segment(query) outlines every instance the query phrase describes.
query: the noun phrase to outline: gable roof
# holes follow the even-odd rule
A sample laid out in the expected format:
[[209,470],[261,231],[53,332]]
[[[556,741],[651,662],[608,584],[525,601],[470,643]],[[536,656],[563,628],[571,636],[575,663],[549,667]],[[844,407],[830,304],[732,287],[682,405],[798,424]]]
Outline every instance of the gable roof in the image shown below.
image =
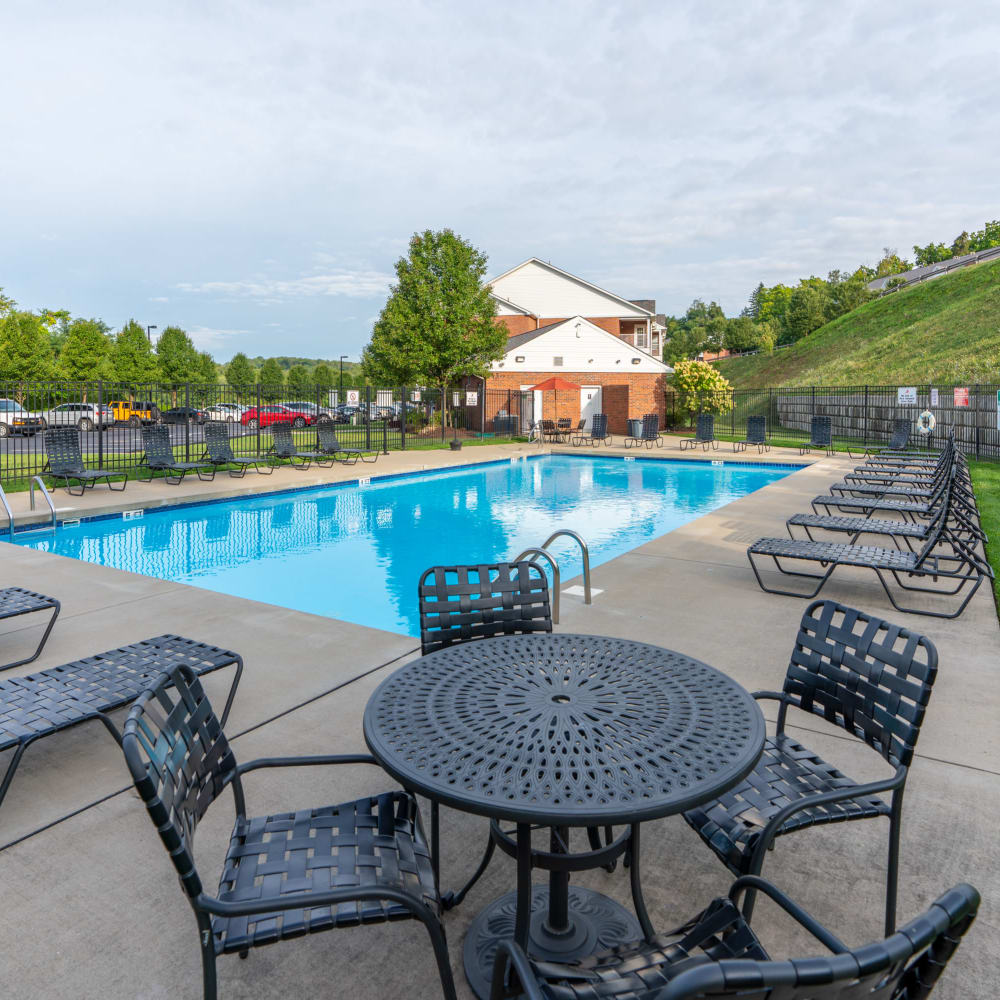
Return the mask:
[[535,313],[511,301],[496,294],[491,291],[490,294],[493,299],[518,313],[528,316],[535,316]]
[[591,290],[614,300],[630,308],[651,317],[654,313],[650,310],[634,302],[598,286],[536,257],[531,257],[512,268],[486,281],[487,286],[491,286],[502,279],[530,264],[535,264],[547,269],[556,274]]
[[519,347],[533,340],[547,332],[562,325],[569,320],[549,324],[531,331],[508,337],[506,350],[509,354],[511,349]]

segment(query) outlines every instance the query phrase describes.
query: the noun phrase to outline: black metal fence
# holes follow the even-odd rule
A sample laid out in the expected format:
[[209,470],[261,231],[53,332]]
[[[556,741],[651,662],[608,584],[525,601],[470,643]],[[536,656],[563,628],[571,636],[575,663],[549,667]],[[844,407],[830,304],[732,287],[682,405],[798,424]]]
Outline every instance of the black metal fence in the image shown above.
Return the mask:
[[311,449],[316,445],[316,425],[321,421],[333,422],[342,446],[382,452],[447,446],[449,440],[526,438],[533,420],[532,392],[482,390],[482,386],[440,389],[402,387],[331,390],[310,387],[305,391],[261,385],[242,387],[217,384],[123,384],[111,382],[0,382],[0,483],[10,484],[45,472],[44,429],[51,427],[77,427],[86,464],[124,473],[137,468],[143,457],[142,428],[156,423],[168,426],[177,458],[187,461],[196,460],[204,452],[204,426],[210,419],[226,423],[235,455],[265,454],[271,447],[270,427],[275,423],[290,423],[300,448]]
[[[799,444],[809,440],[812,416],[830,416],[835,444],[863,447],[887,444],[897,419],[905,418],[911,422],[911,439],[914,444],[937,447],[952,430],[957,442],[968,455],[988,459],[1000,459],[1000,384],[927,384],[915,386],[867,386],[736,389],[729,391],[726,410],[715,417],[717,435],[742,438],[748,416],[758,415],[766,417],[768,437],[775,443]],[[691,420],[680,394],[667,392],[667,417],[673,427],[682,427]],[[929,435],[919,433],[917,417],[926,410],[934,417],[935,427]]]

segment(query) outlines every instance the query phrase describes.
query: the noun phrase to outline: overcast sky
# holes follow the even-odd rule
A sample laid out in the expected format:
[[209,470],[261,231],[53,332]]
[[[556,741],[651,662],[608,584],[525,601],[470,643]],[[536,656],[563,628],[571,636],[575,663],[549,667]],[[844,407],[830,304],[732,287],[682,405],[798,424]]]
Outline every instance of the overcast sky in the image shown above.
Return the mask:
[[730,315],[740,309],[754,286],[877,261],[882,247],[948,239],[1000,216],[1000,3],[793,3],[704,0],[688,3],[324,3],[52,3],[3,0],[0,17],[0,285],[25,308],[62,307],[118,326],[132,315],[143,324],[181,324],[221,361],[236,352],[356,358],[384,301],[394,264],[415,229],[451,227],[489,254],[492,275],[534,255],[630,298],[656,298],[658,310],[679,314],[695,297],[716,298]]

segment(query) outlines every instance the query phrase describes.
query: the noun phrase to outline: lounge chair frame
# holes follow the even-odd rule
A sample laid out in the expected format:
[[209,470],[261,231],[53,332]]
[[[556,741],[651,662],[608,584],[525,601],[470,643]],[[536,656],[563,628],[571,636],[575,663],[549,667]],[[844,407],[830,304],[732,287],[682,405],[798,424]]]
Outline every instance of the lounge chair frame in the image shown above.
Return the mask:
[[[121,473],[123,479],[120,486],[114,486],[110,476],[120,474],[106,469],[88,469],[83,460],[78,429],[70,427],[56,427],[47,429],[44,433],[44,445],[47,457],[45,469],[53,479],[62,479],[67,492],[74,496],[82,496],[87,488],[92,489],[98,481],[106,481],[109,489],[118,492],[125,491],[128,477],[126,472]],[[78,484],[78,493],[70,483],[75,480]]]
[[142,427],[142,436],[144,451],[139,463],[139,468],[146,467],[150,474],[147,479],[137,473],[137,480],[150,483],[154,477],[153,472],[160,471],[166,473],[164,480],[171,485],[180,485],[188,471],[197,471],[212,467],[212,463],[204,461],[186,462],[176,461],[168,427],[163,425],[151,425]]
[[[343,447],[340,443],[334,424],[329,421],[319,421],[317,425],[318,447],[320,452],[345,465],[355,465],[360,458],[363,462],[371,464],[375,463],[380,455],[376,448],[373,453],[364,449],[350,448]],[[338,458],[341,454],[344,458]]]
[[663,440],[659,431],[659,417],[657,413],[648,413],[643,416],[640,436],[626,436],[624,442],[626,449],[632,446],[639,447],[644,444],[648,449],[652,449],[654,442],[657,447],[663,447]]
[[199,479],[206,481],[213,481],[217,470],[222,466],[237,465],[237,469],[227,469],[231,478],[243,478],[251,465],[257,473],[269,475],[273,473],[274,467],[268,455],[236,456],[233,452],[229,434],[229,423],[224,421],[209,421],[204,424],[205,450],[203,460],[206,466],[210,467],[208,474],[204,474],[202,469],[198,470]]
[[719,444],[714,433],[714,415],[709,413],[699,413],[697,417],[695,434],[693,438],[681,436],[679,444],[681,451],[696,448],[699,444],[706,451],[710,448],[717,451]]
[[830,457],[835,454],[832,437],[832,419],[828,416],[813,416],[811,420],[810,441],[799,446],[800,456],[809,453],[814,449],[825,451],[826,456]]
[[41,654],[61,609],[61,603],[54,598],[19,587],[0,588],[0,621],[51,609],[52,613],[34,653],[25,658],[0,665],[0,672],[33,662]]
[[272,446],[269,454],[279,461],[284,459],[288,460],[292,468],[303,470],[308,470],[313,461],[319,466],[328,468],[333,466],[335,460],[332,456],[321,451],[301,451],[295,443],[291,424],[274,424],[270,428],[272,436]]
[[591,427],[589,432],[576,434],[572,439],[573,446],[588,445],[596,447],[603,443],[606,446],[611,446],[613,439],[607,430],[608,424],[608,418],[606,414],[600,413],[594,415],[591,419]]
[[745,437],[743,441],[733,441],[733,453],[744,451],[750,446],[758,446],[758,453],[769,452],[771,447],[766,437],[766,418],[760,414],[747,417]]

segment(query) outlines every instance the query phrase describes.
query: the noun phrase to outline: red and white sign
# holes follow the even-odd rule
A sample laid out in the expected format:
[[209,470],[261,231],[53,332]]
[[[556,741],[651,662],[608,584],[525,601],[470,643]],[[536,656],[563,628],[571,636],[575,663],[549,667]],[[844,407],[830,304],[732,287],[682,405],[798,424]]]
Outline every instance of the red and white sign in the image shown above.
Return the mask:
[[347,405],[356,406],[360,405],[360,390],[354,389],[348,389],[346,392],[346,401]]
[[954,407],[968,408],[970,405],[969,387],[963,387],[961,388],[957,387],[954,390]]

